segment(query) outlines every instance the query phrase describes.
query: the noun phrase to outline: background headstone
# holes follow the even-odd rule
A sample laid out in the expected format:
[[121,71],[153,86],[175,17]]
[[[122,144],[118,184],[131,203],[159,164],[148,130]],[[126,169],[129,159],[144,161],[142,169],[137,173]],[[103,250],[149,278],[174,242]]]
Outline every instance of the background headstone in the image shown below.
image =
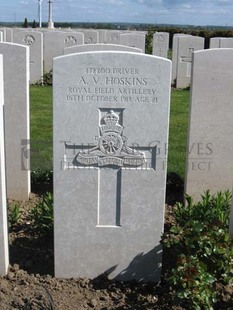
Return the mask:
[[13,32],[12,28],[4,28],[6,32],[6,42],[12,42],[13,40]]
[[110,30],[106,31],[106,35],[105,40],[106,38],[106,43],[111,44],[120,44],[120,34],[123,32],[119,31],[115,31]]
[[194,52],[193,57],[192,82],[191,89],[188,148],[186,168],[185,191],[188,194],[199,200],[204,191],[209,190],[214,194],[218,191],[223,190],[232,189],[233,164],[232,158],[233,150],[233,126],[232,122],[233,116],[232,102],[233,94],[233,61],[233,49],[209,49],[209,50]]
[[99,35],[99,43],[106,43],[106,36],[107,30],[102,29],[98,29]]
[[169,33],[165,32],[155,32],[153,36],[153,49],[152,51],[153,55],[161,57],[167,58],[168,54],[169,44]]
[[72,31],[68,32],[56,31],[46,31],[48,32],[44,32],[44,68],[45,72],[49,72],[52,68],[52,62],[53,58],[58,56],[63,55],[63,51],[65,47],[68,47],[81,44],[84,44],[84,34],[80,32],[76,32]]
[[99,32],[95,30],[86,30],[82,33],[84,33],[84,43],[87,44],[92,44],[99,43]]
[[133,52],[142,53],[142,49],[141,51],[140,49],[127,46],[120,45],[114,44],[86,44],[84,45],[79,45],[71,47],[65,48],[64,49],[64,55],[74,53],[86,52],[95,51],[105,51],[109,50],[114,51],[128,51]]
[[41,32],[33,31],[20,31],[14,33],[14,42],[23,45],[28,46],[30,49],[30,83],[32,84],[37,82],[41,80],[43,75],[43,35]]
[[149,55],[124,52],[94,52],[88,53],[74,54],[56,58],[53,65],[54,145],[54,206],[55,228],[55,276],[68,278],[84,276],[94,278],[105,272],[112,278],[119,280],[158,281],[160,277],[162,248],[160,242],[164,224],[164,215],[166,176],[166,154],[159,154],[158,147],[167,144],[169,112],[171,61]]
[[220,48],[233,48],[233,38],[221,38],[220,41]]
[[120,44],[141,49],[143,54],[144,52],[145,54],[145,35],[143,34],[125,33],[127,34],[120,34]]
[[200,37],[192,36],[179,36],[178,39],[178,45],[177,66],[177,72],[176,87],[179,88],[185,88],[189,86],[190,85],[191,69],[192,53],[195,51],[204,49],[204,38]]
[[180,33],[173,35],[172,46],[172,84],[174,84],[176,83],[177,75],[177,67],[178,51],[178,37],[183,36],[188,36],[188,35]]
[[6,41],[6,30],[4,28],[0,28],[1,37],[1,41],[4,41],[2,42]]
[[220,43],[221,37],[212,37],[214,38],[210,38],[210,43],[209,47],[210,49],[215,48],[220,48]]
[[3,113],[4,100],[3,89],[3,58],[0,54],[0,276],[6,276],[9,263],[8,237],[8,229],[7,214],[6,191],[5,168],[5,159],[4,140],[4,136]]
[[29,197],[31,183],[29,166],[30,162],[30,145],[29,140],[30,136],[29,113],[29,47],[11,43],[0,43],[0,52],[3,56],[4,78],[4,111],[5,133],[6,173],[7,171],[7,197],[12,199],[21,200],[27,200]]

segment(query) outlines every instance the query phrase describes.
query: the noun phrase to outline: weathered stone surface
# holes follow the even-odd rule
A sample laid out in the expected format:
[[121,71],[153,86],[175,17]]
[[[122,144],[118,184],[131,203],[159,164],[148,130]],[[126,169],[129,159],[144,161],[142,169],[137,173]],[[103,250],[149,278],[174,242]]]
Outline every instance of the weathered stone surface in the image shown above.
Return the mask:
[[28,46],[30,50],[30,83],[35,83],[41,80],[43,75],[43,35],[41,32],[35,31],[20,31],[14,33],[14,42],[23,45]]
[[209,47],[210,49],[215,48],[220,48],[220,43],[221,37],[212,37],[214,38],[210,38],[210,43]]
[[55,274],[59,277],[87,277],[94,278],[103,273],[107,273],[110,278],[121,280],[158,281],[160,277],[162,249],[160,243],[161,234],[163,230],[166,180],[166,154],[161,151],[167,143],[169,111],[171,62],[168,60],[148,55],[125,52],[95,52],[89,53],[74,54],[56,58],[53,67],[54,99],[54,194],[55,236]]
[[232,162],[233,144],[233,127],[232,123],[233,115],[232,103],[233,93],[233,64],[232,60],[233,56],[233,49],[211,49],[209,50],[194,52],[193,61],[190,109],[188,150],[186,168],[185,191],[199,201],[201,194],[208,189],[213,193],[222,190],[232,189],[233,161]]
[[204,38],[200,37],[192,36],[179,36],[178,39],[178,45],[177,66],[177,70],[176,87],[179,88],[185,88],[189,86],[190,85],[191,67],[192,53],[195,51],[204,49]]
[[0,54],[0,276],[4,276],[6,275],[9,263],[8,242],[8,230],[7,215],[6,192],[5,167],[5,157],[4,138],[4,134],[3,109],[4,103],[3,72],[3,58]]
[[107,30],[101,29],[98,30],[99,34],[99,43],[106,43],[106,38]]
[[172,50],[172,84],[174,84],[176,83],[177,75],[177,67],[178,51],[178,37],[181,36],[188,36],[185,34],[178,33],[173,35]]
[[57,31],[46,31],[48,32],[44,32],[44,68],[45,72],[49,72],[52,68],[52,62],[53,58],[59,56],[63,55],[63,51],[65,47],[69,47],[75,45],[84,44],[84,34],[79,32],[71,31],[67,32]]
[[120,34],[123,32],[119,31],[108,30],[105,35],[105,39],[106,43],[111,44],[120,44]]
[[221,38],[220,41],[220,48],[233,48],[233,38]]
[[145,54],[145,36],[144,34],[130,33],[126,33],[124,34],[120,34],[120,44],[141,49],[143,54],[144,52]]
[[84,35],[84,43],[87,44],[94,44],[99,43],[99,32],[96,30],[85,30],[83,31]]
[[11,43],[0,43],[0,52],[3,56],[4,78],[4,99],[5,133],[6,160],[7,184],[7,197],[20,200],[25,200],[29,198],[31,180],[29,167],[30,159],[30,146],[29,139],[30,135],[29,116],[29,47]]
[[153,36],[153,49],[152,51],[153,55],[161,57],[167,58],[168,54],[169,44],[169,33],[165,32],[155,32]]
[[83,45],[79,45],[66,48],[64,48],[64,55],[74,53],[88,52],[95,51],[126,51],[133,52],[142,53],[142,49],[141,51],[140,49],[122,45],[116,44],[87,44]]
[[1,37],[3,42],[6,41],[6,30],[4,28],[0,28]]
[[9,42],[13,42],[13,32],[12,28],[4,28],[6,32],[6,40],[4,41]]

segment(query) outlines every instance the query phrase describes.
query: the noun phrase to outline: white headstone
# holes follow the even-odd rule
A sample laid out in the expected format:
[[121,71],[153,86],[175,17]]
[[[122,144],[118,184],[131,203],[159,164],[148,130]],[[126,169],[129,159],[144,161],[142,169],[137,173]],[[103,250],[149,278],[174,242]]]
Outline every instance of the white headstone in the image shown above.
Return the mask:
[[50,31],[46,31],[48,32],[44,32],[44,68],[45,72],[49,72],[52,68],[52,62],[53,58],[58,56],[63,55],[63,51],[65,47],[68,47],[81,44],[84,44],[84,34],[80,32],[72,32]]
[[73,53],[77,53],[95,51],[108,51],[106,50],[113,51],[126,51],[133,52],[142,53],[142,49],[141,51],[140,49],[127,46],[120,45],[114,44],[87,44],[85,45],[79,45],[71,47],[65,48],[64,49],[64,55]]
[[179,88],[184,88],[190,86],[191,68],[192,53],[195,51],[204,49],[204,38],[200,37],[190,36],[179,36],[178,39],[178,47],[177,68],[177,72],[176,87]]
[[141,34],[127,33],[125,34],[120,34],[120,44],[141,49],[143,54],[144,52],[145,54],[145,35]]
[[210,46],[209,47],[210,49],[215,48],[220,48],[220,43],[221,37],[212,37],[214,38],[210,38]]
[[3,56],[4,78],[4,109],[6,161],[7,183],[7,197],[18,200],[27,200],[29,197],[31,180],[29,167],[30,159],[30,145],[29,140],[30,136],[29,115],[29,47],[11,43],[0,43],[0,52]]
[[212,37],[214,38],[210,38],[210,47],[209,47],[210,49],[215,48],[233,48],[233,38],[216,37]]
[[82,33],[84,33],[84,43],[87,44],[92,44],[99,43],[99,32],[95,30],[86,30]]
[[68,278],[84,276],[94,278],[103,273],[108,274],[109,278],[121,280],[158,281],[160,277],[162,252],[160,240],[164,224],[164,214],[166,179],[166,154],[159,154],[158,149],[167,143],[168,133],[171,64],[169,60],[143,54],[124,52],[90,52],[59,57],[54,60],[53,74],[54,118],[54,201],[55,233],[55,276]]
[[3,114],[4,98],[3,91],[4,93],[3,86],[3,58],[0,54],[0,276],[6,276],[9,263],[8,237],[8,229],[7,214],[6,191],[5,168],[5,160],[4,139],[4,129]]
[[173,35],[172,48],[172,84],[174,84],[176,83],[177,75],[177,67],[178,51],[178,37],[183,36],[189,36],[185,34],[178,33]]
[[4,33],[0,32],[0,42],[3,42],[3,34]]
[[5,42],[3,41],[6,41],[6,32],[4,28],[0,28],[1,40],[1,41]]
[[107,30],[100,29],[99,31],[98,29],[99,35],[99,43],[106,43],[106,36]]
[[43,35],[41,32],[33,31],[20,31],[14,33],[14,42],[20,44],[24,45],[29,46],[30,50],[30,83],[32,84],[37,82],[41,80],[43,75]]
[[13,32],[12,28],[4,28],[6,32],[6,42],[13,42]]
[[106,43],[111,44],[120,44],[120,34],[123,32],[119,31],[115,31],[109,30],[106,33],[106,38],[105,36],[106,42]]
[[220,48],[233,48],[233,38],[221,38],[220,41]]
[[153,55],[161,57],[167,58],[168,54],[169,44],[169,33],[165,32],[155,32],[153,36],[153,49],[152,51]]
[[231,190],[232,186],[233,166],[232,153],[233,155],[233,126],[232,122],[233,116],[232,102],[233,94],[233,49],[211,49],[209,50],[194,52],[193,63],[190,108],[188,152],[187,158],[186,169],[185,191],[199,201],[201,194],[208,189],[213,193],[222,190]]

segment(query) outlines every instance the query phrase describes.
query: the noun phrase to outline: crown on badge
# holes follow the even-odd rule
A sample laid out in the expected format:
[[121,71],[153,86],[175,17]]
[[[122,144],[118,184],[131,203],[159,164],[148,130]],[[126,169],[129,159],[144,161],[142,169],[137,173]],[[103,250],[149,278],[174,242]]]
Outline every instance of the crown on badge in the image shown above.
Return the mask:
[[110,124],[114,125],[118,123],[119,119],[119,116],[116,114],[115,114],[113,110],[109,110],[111,111],[107,113],[103,118],[104,121],[106,125],[110,125]]
[[122,127],[119,123],[118,125],[119,117],[113,110],[111,110],[105,115],[104,115],[102,119],[103,119],[104,124],[100,126],[100,131],[102,135],[107,132],[116,132],[117,134],[121,134],[123,130],[123,125]]

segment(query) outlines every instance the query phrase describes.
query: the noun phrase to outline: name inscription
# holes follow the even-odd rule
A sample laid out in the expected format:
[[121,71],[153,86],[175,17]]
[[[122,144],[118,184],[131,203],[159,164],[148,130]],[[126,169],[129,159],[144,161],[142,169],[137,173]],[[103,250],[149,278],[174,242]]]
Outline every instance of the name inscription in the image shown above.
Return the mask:
[[157,85],[151,85],[149,78],[141,75],[139,69],[135,68],[115,68],[93,67],[87,67],[77,80],[74,85],[68,86],[66,94],[66,102],[94,102],[101,103],[99,102],[120,103],[148,103],[156,104],[160,102],[159,90]]

